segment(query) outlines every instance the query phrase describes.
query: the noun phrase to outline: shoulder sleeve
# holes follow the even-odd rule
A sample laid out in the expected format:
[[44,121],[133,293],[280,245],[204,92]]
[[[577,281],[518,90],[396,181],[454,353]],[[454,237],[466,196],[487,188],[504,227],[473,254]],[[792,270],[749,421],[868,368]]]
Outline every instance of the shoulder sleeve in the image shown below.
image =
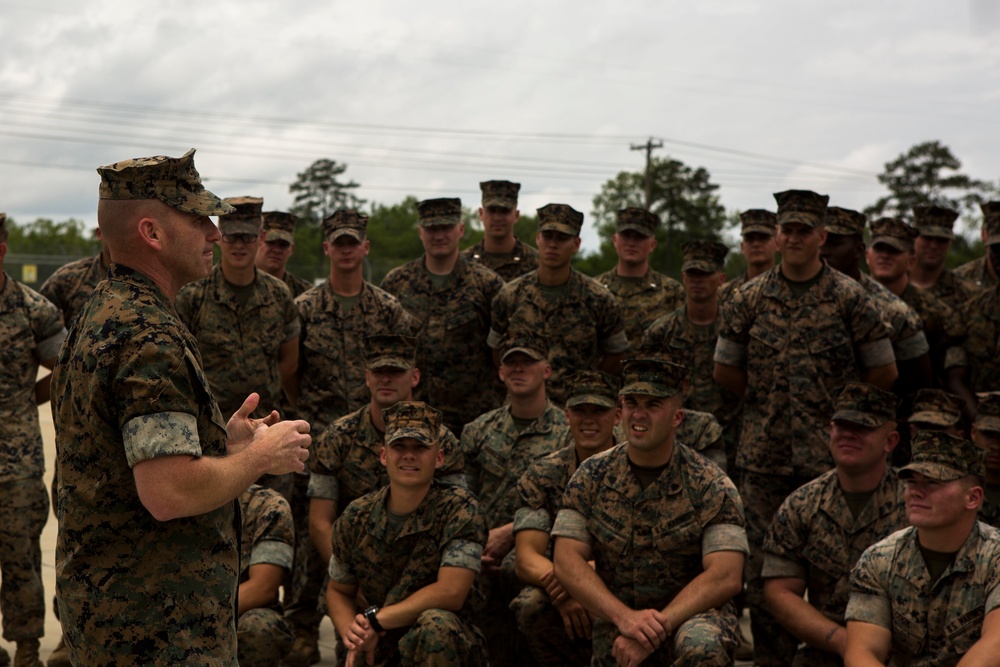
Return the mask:
[[793,563],[801,568],[804,574],[805,561],[802,555],[802,550],[806,537],[804,533],[806,526],[801,520],[801,511],[812,511],[811,506],[805,503],[804,494],[799,490],[790,495],[781,505],[775,514],[766,533],[763,545],[763,549],[765,556],[765,571],[763,576],[792,576],[787,574],[774,573],[768,574],[767,569],[768,557],[773,556],[780,560]]
[[623,309],[617,299],[606,289],[600,289],[600,301],[597,307],[597,329],[598,343],[601,350],[608,354],[616,354],[624,352],[628,349],[628,341],[626,336]]
[[280,566],[292,570],[292,553],[294,542],[294,529],[290,507],[285,499],[278,493],[266,488],[260,488],[255,492],[260,495],[253,504],[254,516],[244,518],[244,526],[252,525],[254,533],[250,561],[250,565],[266,563]]
[[60,310],[49,300],[37,292],[27,287],[23,287],[25,302],[28,312],[28,317],[36,345],[36,354],[40,360],[47,360],[57,355],[66,333]]
[[852,570],[850,578],[851,593],[845,614],[845,621],[860,621],[892,629],[892,611],[889,593],[883,577],[891,576],[891,559],[886,556],[883,543],[879,542],[865,551]]
[[516,285],[517,281],[507,284],[501,288],[491,302],[491,325],[487,340],[487,344],[492,348],[498,348],[502,339],[509,327],[509,323],[511,303],[514,293],[513,289]]

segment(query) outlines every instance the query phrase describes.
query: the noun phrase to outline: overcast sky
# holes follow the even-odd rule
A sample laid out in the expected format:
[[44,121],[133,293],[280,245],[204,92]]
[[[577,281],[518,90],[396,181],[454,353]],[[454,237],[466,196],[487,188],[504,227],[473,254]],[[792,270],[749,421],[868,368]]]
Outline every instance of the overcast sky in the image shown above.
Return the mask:
[[[18,220],[80,218],[94,225],[99,165],[130,157],[198,150],[196,163],[209,188],[221,196],[262,195],[267,210],[289,207],[288,184],[315,159],[328,158],[349,164],[347,175],[362,184],[359,194],[371,202],[391,204],[411,193],[419,198],[459,196],[467,206],[478,206],[478,181],[502,177],[522,183],[521,210],[525,213],[550,202],[567,202],[590,217],[592,197],[620,170],[641,170],[645,154],[629,148],[653,136],[665,145],[655,153],[709,169],[726,209],[774,208],[772,193],[793,187],[828,193],[833,204],[860,209],[884,193],[875,177],[885,163],[918,142],[937,139],[949,145],[974,177],[996,181],[1000,175],[995,126],[1000,113],[1000,0],[777,0],[470,2],[364,0],[351,2],[67,1],[0,1],[0,172],[4,186],[0,207]],[[585,246],[594,247],[596,234],[585,228]]]

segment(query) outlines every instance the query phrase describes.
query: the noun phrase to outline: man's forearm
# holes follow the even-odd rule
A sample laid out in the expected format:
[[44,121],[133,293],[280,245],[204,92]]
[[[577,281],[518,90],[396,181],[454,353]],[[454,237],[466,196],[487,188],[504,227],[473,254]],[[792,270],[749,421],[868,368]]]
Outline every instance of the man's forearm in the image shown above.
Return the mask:
[[347,632],[359,611],[356,604],[356,595],[349,595],[328,584],[326,598],[329,615],[339,637],[343,638],[347,636]]
[[[469,575],[460,574],[453,578],[444,580],[439,576],[438,580],[416,591],[411,595],[397,603],[383,607],[377,613],[378,622],[386,629],[407,627],[415,623],[421,613],[429,609],[440,609],[457,613],[462,607],[475,579],[475,571],[465,570]],[[464,568],[449,568],[458,571]]]
[[694,615],[722,606],[740,592],[742,585],[743,554],[739,552],[717,552],[711,556],[734,555],[727,559],[728,565],[706,569],[683,588],[663,610],[674,629]]
[[556,575],[566,591],[594,615],[617,624],[631,609],[612,594],[600,577],[587,561],[575,554],[563,554],[557,549],[554,560]]
[[[816,648],[841,655],[846,638],[846,627],[836,623],[820,612],[801,596],[780,586],[777,580],[766,580],[764,587],[766,601],[771,613],[778,622],[799,639]],[[802,584],[803,590],[806,584],[803,580]]]

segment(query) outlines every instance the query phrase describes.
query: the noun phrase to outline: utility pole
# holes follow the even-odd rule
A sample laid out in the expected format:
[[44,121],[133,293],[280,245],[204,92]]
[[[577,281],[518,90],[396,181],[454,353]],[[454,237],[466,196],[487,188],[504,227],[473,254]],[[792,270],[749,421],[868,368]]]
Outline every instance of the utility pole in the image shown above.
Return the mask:
[[645,195],[645,208],[651,211],[652,197],[652,174],[651,165],[652,151],[657,148],[661,148],[663,145],[662,141],[654,141],[651,136],[645,144],[630,144],[630,150],[646,150],[646,165],[644,177]]

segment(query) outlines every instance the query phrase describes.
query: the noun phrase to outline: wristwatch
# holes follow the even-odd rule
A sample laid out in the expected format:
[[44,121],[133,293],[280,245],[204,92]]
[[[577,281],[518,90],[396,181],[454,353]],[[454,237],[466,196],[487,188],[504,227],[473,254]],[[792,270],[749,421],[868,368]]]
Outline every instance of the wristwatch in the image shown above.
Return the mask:
[[363,611],[363,615],[370,625],[375,631],[380,633],[385,632],[385,630],[378,620],[376,615],[380,608],[376,605],[371,605]]

